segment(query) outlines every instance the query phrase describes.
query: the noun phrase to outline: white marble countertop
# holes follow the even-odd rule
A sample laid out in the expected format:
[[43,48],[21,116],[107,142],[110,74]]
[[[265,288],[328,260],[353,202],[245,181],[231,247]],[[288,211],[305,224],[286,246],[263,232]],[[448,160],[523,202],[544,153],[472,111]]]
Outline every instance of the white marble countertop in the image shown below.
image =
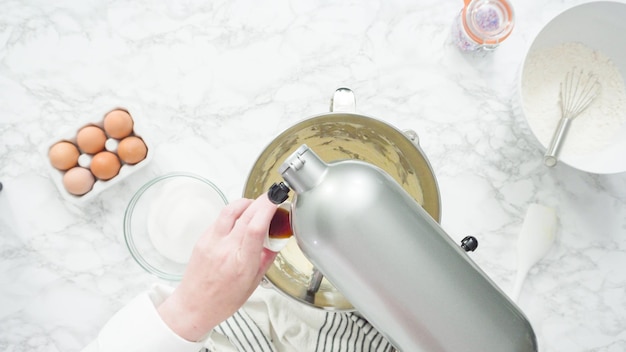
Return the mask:
[[[535,329],[541,351],[626,351],[626,174],[590,175],[560,164],[552,170],[541,165],[541,152],[523,119],[512,112],[520,62],[535,32],[555,14],[581,1],[514,0],[518,24],[510,38],[491,54],[463,54],[450,43],[450,27],[462,1],[421,0],[317,2],[307,1],[115,1],[45,2],[6,0],[0,4],[0,181],[5,187],[0,193],[0,351],[76,351],[93,339],[104,322],[128,300],[156,280],[135,264],[125,245],[121,228],[125,207],[135,191],[151,178],[169,171],[191,171],[214,181],[231,200],[240,197],[248,173],[260,151],[281,131],[304,118],[327,111],[333,90],[344,85],[355,91],[358,112],[379,118],[397,127],[416,130],[435,171],[441,191],[444,227],[455,240],[472,233],[481,243],[472,257],[506,292],[511,290],[516,264],[516,241],[528,204],[538,202],[555,208],[560,218],[556,241],[545,259],[531,271],[518,302]],[[132,104],[140,109],[144,136],[153,144],[154,158],[147,166],[80,207],[64,200],[52,181],[40,146],[66,129],[104,113],[93,107]]]

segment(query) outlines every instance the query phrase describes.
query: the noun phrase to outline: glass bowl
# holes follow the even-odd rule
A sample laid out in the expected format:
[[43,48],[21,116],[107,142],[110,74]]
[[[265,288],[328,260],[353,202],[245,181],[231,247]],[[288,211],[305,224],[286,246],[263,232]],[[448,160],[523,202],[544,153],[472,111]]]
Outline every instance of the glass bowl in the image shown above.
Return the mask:
[[127,246],[135,261],[148,272],[162,279],[170,281],[179,281],[182,277],[194,244],[206,229],[214,222],[221,210],[229,201],[217,186],[203,177],[188,173],[178,172],[160,176],[143,185],[134,195],[127,206],[124,217],[124,235]]

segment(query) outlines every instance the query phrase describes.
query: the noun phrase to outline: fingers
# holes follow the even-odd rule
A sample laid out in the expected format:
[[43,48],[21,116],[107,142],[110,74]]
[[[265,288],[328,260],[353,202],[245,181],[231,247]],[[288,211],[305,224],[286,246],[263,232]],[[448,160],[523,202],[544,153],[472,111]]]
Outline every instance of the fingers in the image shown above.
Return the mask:
[[268,231],[270,223],[278,207],[270,201],[266,194],[261,194],[244,212],[235,227],[240,225],[239,221],[241,221],[241,226],[245,226],[245,231],[241,231],[241,247],[244,255],[248,256],[258,254],[262,249],[264,240]]
[[240,218],[246,209],[248,209],[254,200],[243,198],[232,202],[225,206],[221,211],[213,226],[213,231],[215,234],[224,236],[229,234],[235,225],[236,221]]

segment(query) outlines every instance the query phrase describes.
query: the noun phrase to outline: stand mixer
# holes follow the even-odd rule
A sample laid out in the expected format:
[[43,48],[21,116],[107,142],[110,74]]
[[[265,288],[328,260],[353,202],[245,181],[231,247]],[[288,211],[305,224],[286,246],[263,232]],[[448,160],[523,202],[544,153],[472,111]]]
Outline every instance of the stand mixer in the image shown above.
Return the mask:
[[399,350],[405,352],[430,351],[474,351],[478,352],[537,351],[535,334],[526,317],[447,234],[431,216],[391,177],[383,170],[368,163],[356,160],[345,160],[327,163],[306,145],[302,145],[278,167],[284,182],[273,185],[269,193],[270,199],[278,204],[286,200],[290,189],[296,193],[291,203],[291,224],[298,246],[316,268],[310,290],[316,290],[315,284],[324,276],[348,299],[357,310]]

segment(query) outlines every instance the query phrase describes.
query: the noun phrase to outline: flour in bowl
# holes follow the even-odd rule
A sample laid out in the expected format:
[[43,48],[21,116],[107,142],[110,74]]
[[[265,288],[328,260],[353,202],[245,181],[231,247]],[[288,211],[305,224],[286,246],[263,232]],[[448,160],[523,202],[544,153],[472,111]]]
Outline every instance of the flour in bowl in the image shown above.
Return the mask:
[[548,146],[561,115],[560,102],[560,85],[568,71],[574,68],[597,75],[601,86],[599,94],[589,107],[573,120],[565,140],[561,148],[561,154],[585,154],[600,151],[618,137],[619,130],[626,127],[626,90],[623,77],[611,59],[602,53],[578,42],[567,42],[554,47],[532,51],[526,59],[522,80],[522,91],[524,112],[531,128],[543,146]]

